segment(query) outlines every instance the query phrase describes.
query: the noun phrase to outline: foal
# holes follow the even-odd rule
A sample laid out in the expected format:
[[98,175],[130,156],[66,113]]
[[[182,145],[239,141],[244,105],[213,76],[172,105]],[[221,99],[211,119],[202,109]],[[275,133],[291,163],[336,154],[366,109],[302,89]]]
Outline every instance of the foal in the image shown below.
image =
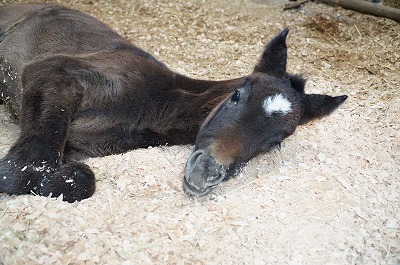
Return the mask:
[[132,149],[158,145],[195,144],[195,150],[187,162],[183,184],[184,189],[189,195],[205,195],[217,184],[232,177],[242,165],[260,152],[268,151],[294,132],[297,125],[328,115],[345,100],[348,96],[307,95],[304,91],[305,80],[299,76],[288,74],[286,70],[287,50],[285,41],[289,30],[284,30],[269,42],[252,74],[237,79],[222,81],[195,80],[174,72],[146,52],[133,45],[97,19],[78,11],[51,4],[27,4],[0,7],[0,93],[2,102],[21,126],[21,134],[4,158],[0,159],[0,192],[11,194],[34,194],[57,197],[63,194],[63,199],[70,202],[90,197],[95,192],[95,177],[90,168],[77,160],[87,157],[103,156],[125,152]]

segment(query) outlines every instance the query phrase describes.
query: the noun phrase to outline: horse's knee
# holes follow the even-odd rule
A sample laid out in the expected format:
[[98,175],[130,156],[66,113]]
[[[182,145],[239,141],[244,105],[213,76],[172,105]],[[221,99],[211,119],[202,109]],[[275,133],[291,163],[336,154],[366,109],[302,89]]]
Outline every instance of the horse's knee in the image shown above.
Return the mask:
[[88,198],[92,196],[95,190],[95,179],[94,174],[88,166],[82,163],[74,162],[69,162],[71,163],[64,164],[56,171],[52,174],[43,178],[38,187],[39,195],[46,196],[57,197],[63,194],[63,200],[71,203],[75,201],[79,201]]

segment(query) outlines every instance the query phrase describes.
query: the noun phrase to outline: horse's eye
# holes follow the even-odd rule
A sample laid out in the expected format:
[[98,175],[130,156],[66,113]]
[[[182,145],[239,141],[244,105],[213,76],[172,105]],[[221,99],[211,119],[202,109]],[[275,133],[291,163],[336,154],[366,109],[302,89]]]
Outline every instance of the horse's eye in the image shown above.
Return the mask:
[[232,102],[237,103],[239,102],[240,98],[240,93],[237,89],[232,96],[231,99]]
[[276,141],[276,142],[271,143],[271,147],[273,148],[277,147],[279,151],[280,149],[281,151],[281,142],[280,141]]
[[279,141],[275,141],[277,142],[273,142],[269,144],[269,148],[271,149],[276,148],[278,148],[278,150],[281,150],[281,143],[283,142]]

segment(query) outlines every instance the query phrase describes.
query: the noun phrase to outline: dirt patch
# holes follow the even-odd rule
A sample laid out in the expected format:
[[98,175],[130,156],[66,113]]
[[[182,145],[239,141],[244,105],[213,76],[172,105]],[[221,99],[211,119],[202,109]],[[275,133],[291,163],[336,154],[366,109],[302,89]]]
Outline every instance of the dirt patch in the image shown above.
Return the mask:
[[[31,196],[12,197],[0,195],[0,264],[7,264],[202,264],[396,264],[400,262],[400,123],[400,24],[389,20],[311,2],[302,9],[283,12],[280,5],[264,5],[245,0],[223,1],[212,0],[194,1],[122,1],[66,1],[62,4],[85,11],[103,20],[140,47],[151,53],[178,72],[194,77],[214,79],[227,79],[250,73],[265,43],[285,26],[291,28],[288,39],[290,72],[303,74],[309,78],[307,92],[350,95],[348,101],[330,117],[298,128],[297,132],[283,143],[282,149],[254,158],[238,177],[220,186],[209,197],[191,198],[183,194],[181,187],[183,168],[193,146],[160,147],[136,150],[124,154],[86,160],[97,175],[97,190],[94,197],[72,205],[55,199]],[[0,107],[0,154],[4,155],[18,135],[18,128]]]
[[383,1],[385,5],[395,8],[400,9],[400,2],[396,0],[386,0],[384,1]]

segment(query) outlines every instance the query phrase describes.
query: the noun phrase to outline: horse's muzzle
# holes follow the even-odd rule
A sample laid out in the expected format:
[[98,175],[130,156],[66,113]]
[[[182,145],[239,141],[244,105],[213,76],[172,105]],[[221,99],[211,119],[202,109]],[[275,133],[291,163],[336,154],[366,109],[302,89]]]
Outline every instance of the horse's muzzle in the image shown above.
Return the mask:
[[206,150],[197,150],[192,153],[187,162],[185,169],[185,175],[183,181],[183,190],[188,194],[194,196],[202,196],[208,194],[211,190],[225,179],[226,175],[226,167],[217,163],[213,156]]

